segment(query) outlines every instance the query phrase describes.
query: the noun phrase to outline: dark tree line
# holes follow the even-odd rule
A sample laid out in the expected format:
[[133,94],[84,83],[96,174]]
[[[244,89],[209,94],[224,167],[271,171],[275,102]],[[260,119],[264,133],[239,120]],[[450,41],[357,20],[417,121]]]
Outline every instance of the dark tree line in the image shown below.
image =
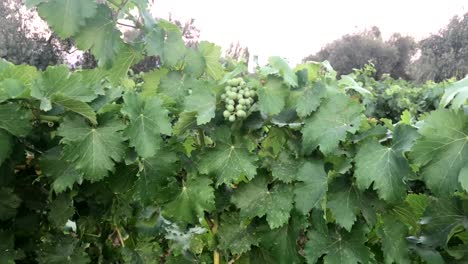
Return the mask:
[[461,17],[455,16],[445,28],[423,40],[416,42],[412,37],[395,34],[388,40],[384,41],[381,36],[380,31],[377,27],[355,34],[349,34],[328,44],[317,53],[306,57],[304,61],[310,60],[319,61],[328,60],[339,74],[348,74],[370,62],[374,64],[376,69],[375,78],[380,78],[384,73],[388,73],[391,77],[422,82],[433,80],[438,82],[451,77],[462,78],[468,73],[468,13]]

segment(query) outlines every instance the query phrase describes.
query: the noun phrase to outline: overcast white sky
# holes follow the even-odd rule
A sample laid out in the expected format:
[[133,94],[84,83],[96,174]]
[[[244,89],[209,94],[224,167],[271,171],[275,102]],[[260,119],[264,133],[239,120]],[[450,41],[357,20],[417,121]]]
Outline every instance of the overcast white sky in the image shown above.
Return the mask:
[[399,32],[405,35],[411,35],[418,39],[425,37],[436,32],[449,22],[450,18],[455,15],[461,15],[468,11],[468,0],[320,0],[291,0],[285,1],[269,0],[238,0],[234,1],[218,0],[155,0],[154,13],[157,17],[167,18],[169,13],[183,21],[194,17],[197,26],[201,31],[201,39],[211,41],[225,48],[232,42],[239,42],[244,46],[248,46],[252,55],[259,55],[262,62],[269,56],[276,55],[286,57],[293,65],[307,55],[316,52],[324,45],[345,34],[363,30],[376,24],[381,30],[385,39],[395,32]]

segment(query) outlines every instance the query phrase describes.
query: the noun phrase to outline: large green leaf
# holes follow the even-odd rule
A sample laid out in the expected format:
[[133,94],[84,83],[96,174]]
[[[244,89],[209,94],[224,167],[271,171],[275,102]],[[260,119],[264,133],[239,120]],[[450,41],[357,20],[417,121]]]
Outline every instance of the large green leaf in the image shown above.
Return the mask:
[[465,78],[453,84],[445,89],[445,92],[440,101],[440,107],[445,107],[449,104],[451,104],[451,108],[454,109],[458,109],[463,105],[467,105],[468,103],[468,77],[465,77]]
[[89,102],[97,97],[96,91],[91,84],[83,81],[83,75],[79,74],[71,74],[66,66],[51,66],[44,71],[41,78],[37,80],[31,91],[31,95],[41,101],[40,109],[46,111],[51,110],[54,99],[58,100],[57,104],[61,105],[60,102],[64,101],[64,97],[68,99],[72,99],[76,101]]
[[185,101],[184,106],[185,111],[190,112],[197,112],[197,125],[202,125],[208,123],[211,119],[215,117],[216,103],[216,98],[212,91],[213,87],[212,83],[199,81],[200,82],[194,82],[192,87],[192,93],[186,97]]
[[316,82],[313,86],[304,88],[297,96],[296,109],[297,112],[300,117],[305,117],[309,115],[317,109],[322,101],[322,100],[326,95],[326,87],[320,82]]
[[162,143],[161,134],[170,135],[172,131],[171,123],[168,115],[169,111],[165,108],[164,108],[162,100],[157,97],[152,97],[145,100],[142,97],[135,93],[126,93],[124,96],[124,106],[122,109],[122,113],[128,116],[130,120],[130,123],[125,132],[129,139],[131,146],[134,146],[137,152],[141,157],[147,158],[156,154]]
[[236,205],[240,210],[240,216],[244,218],[262,217],[266,214],[266,219],[271,229],[277,228],[287,223],[290,216],[290,212],[293,208],[293,197],[292,186],[283,184],[276,184],[269,189],[267,179],[264,177],[256,177],[255,179],[248,183],[240,185],[232,197],[232,203]]
[[221,216],[221,220],[219,225],[218,234],[219,243],[218,246],[221,250],[229,251],[233,254],[242,254],[249,251],[252,246],[258,245],[260,240],[259,237],[255,236],[254,227],[247,224],[243,221],[240,221],[240,218],[238,214],[234,212],[230,213],[225,213]]
[[413,174],[407,160],[403,153],[410,148],[417,136],[416,129],[406,125],[401,125],[396,127],[394,132],[392,145],[388,147],[382,145],[375,140],[370,140],[360,147],[355,159],[356,165],[356,170],[354,174],[356,178],[358,187],[363,190],[368,189],[373,182],[373,187],[378,193],[380,198],[389,202],[396,202],[404,199],[407,189],[405,181]]
[[445,196],[453,194],[454,191],[462,189],[461,183],[465,181],[467,176],[463,174],[463,168],[468,162],[468,116],[461,111],[441,110],[434,111],[425,119],[423,127],[418,131],[422,136],[415,144],[412,150],[409,154],[413,161],[421,166],[421,174],[428,187],[436,194]]
[[112,17],[111,10],[104,5],[99,5],[97,9],[96,15],[86,21],[86,27],[83,27],[77,35],[75,39],[78,47],[83,50],[87,50],[90,49],[92,53],[97,59],[100,66],[110,66],[114,60],[118,51],[122,48],[123,44],[121,37],[121,32],[115,27],[115,23]]
[[407,230],[406,226],[398,220],[395,216],[390,214],[382,215],[382,223],[377,230],[377,233],[380,238],[382,242],[382,250],[384,254],[385,264],[399,263],[404,264],[410,264],[407,241],[406,243]]
[[221,47],[215,45],[215,44],[205,41],[203,41],[199,43],[198,48],[202,55],[206,64],[205,72],[213,79],[215,80],[219,80],[222,76],[223,74],[223,70],[222,66],[220,62],[221,52]]
[[52,96],[53,103],[59,105],[65,109],[65,110],[73,112],[82,116],[88,119],[92,124],[97,125],[96,114],[94,111],[91,107],[91,106],[84,102],[80,101],[59,94]]
[[257,157],[249,151],[247,147],[241,142],[233,142],[231,138],[231,133],[228,127],[222,127],[216,130],[214,138],[216,141],[216,147],[202,155],[198,168],[201,173],[214,175],[217,179],[216,184],[219,185],[223,183],[230,184],[237,181],[244,176],[248,179],[252,179],[256,174],[256,168],[255,164]]
[[172,198],[179,188],[174,177],[178,173],[177,168],[178,168],[176,163],[178,160],[175,153],[164,150],[160,150],[155,156],[142,160],[142,165],[140,170],[138,173],[138,177],[136,183],[136,193],[139,199],[145,204],[162,204]]
[[188,87],[185,83],[185,79],[183,75],[179,72],[175,71],[172,71],[165,75],[161,78],[159,87],[158,92],[164,95],[169,97],[177,103],[182,103],[185,97],[188,93]]
[[32,129],[30,122],[32,115],[30,110],[23,109],[20,105],[16,104],[0,104],[0,129],[4,129],[11,134],[18,137],[23,137],[29,134]]
[[85,23],[86,19],[94,16],[96,13],[97,4],[95,0],[82,0],[78,1],[72,0],[48,0],[39,4],[38,9],[39,15],[44,18],[47,22],[61,38],[67,38],[75,35]]
[[65,263],[82,264],[86,264],[90,263],[90,259],[86,251],[86,245],[81,245],[78,239],[71,236],[59,235],[53,237],[49,235],[46,240],[45,238],[41,239],[41,243],[37,252],[37,261],[41,264],[61,264]]
[[50,210],[47,217],[53,227],[57,228],[58,230],[62,230],[69,219],[71,219],[75,211],[71,197],[67,194],[61,194],[54,199],[48,206]]
[[282,181],[286,183],[290,183],[296,179],[298,167],[301,165],[301,161],[299,159],[285,151],[283,151],[278,156],[277,160],[273,160],[271,166],[272,174],[273,178]]
[[340,141],[345,141],[347,133],[355,133],[360,125],[362,118],[363,107],[357,102],[342,94],[335,94],[321,105],[318,111],[306,120],[306,124],[302,130],[303,138],[303,147],[308,151],[313,151],[318,145],[322,153],[329,154],[335,150],[338,146]]
[[362,224],[354,228],[349,232],[337,228],[329,230],[309,230],[308,235],[309,240],[305,247],[305,255],[308,263],[317,263],[317,260],[323,255],[323,264],[342,264],[375,263],[374,257],[370,250],[365,244],[367,242],[366,233],[366,229]]
[[298,264],[303,263],[303,257],[299,254],[300,249],[298,243],[301,234],[308,225],[306,217],[293,211],[289,223],[277,229],[269,230],[261,235],[261,245],[268,249],[271,254],[274,258],[274,263],[283,264]]
[[283,77],[285,84],[286,82],[289,86],[294,87],[298,85],[297,80],[298,82],[297,77],[293,70],[290,67],[286,61],[282,58],[277,56],[273,56],[268,59],[269,64],[272,68],[276,69],[281,77]]
[[124,130],[124,126],[120,121],[108,120],[101,122],[100,126],[96,128],[88,126],[82,119],[76,118],[66,118],[60,126],[58,130],[58,135],[63,136],[62,143],[65,144],[64,151],[64,159],[75,164],[75,168],[84,173],[84,178],[93,181],[98,181],[107,176],[109,171],[114,171],[115,166],[114,161],[117,162],[122,159],[125,150],[124,139],[119,131]]
[[53,190],[57,193],[62,193],[68,189],[72,189],[74,184],[77,183],[81,184],[83,179],[82,173],[75,169],[74,164],[60,159],[61,155],[60,149],[56,148],[48,151],[41,157],[40,164],[42,172],[47,176],[52,178],[52,186]]
[[347,230],[350,231],[356,220],[361,206],[361,194],[358,189],[347,181],[343,179],[336,179],[331,185],[329,190],[327,194],[327,206],[332,213],[335,219],[336,223],[343,227]]
[[286,99],[288,95],[289,89],[283,82],[281,79],[273,76],[270,76],[263,87],[258,88],[258,93],[259,107],[262,112],[268,115],[275,115],[280,113],[284,108],[286,103]]
[[205,177],[193,175],[189,175],[186,183],[182,187],[179,194],[177,194],[174,200],[165,205],[162,213],[166,215],[170,218],[185,223],[198,223],[197,218],[203,218],[205,212],[211,212],[215,207],[215,198],[211,180]]
[[298,210],[305,215],[309,213],[313,208],[321,208],[321,203],[325,197],[328,189],[327,175],[325,171],[323,162],[315,160],[313,160],[303,164],[300,168],[297,175],[297,182],[294,188],[294,195],[295,205]]

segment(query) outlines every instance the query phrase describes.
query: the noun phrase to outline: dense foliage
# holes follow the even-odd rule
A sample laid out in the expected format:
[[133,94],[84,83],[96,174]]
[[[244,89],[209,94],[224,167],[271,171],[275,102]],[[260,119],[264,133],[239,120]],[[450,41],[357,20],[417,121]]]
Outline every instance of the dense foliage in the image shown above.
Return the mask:
[[353,34],[348,34],[328,44],[315,54],[307,56],[303,61],[318,61],[329,60],[339,75],[348,74],[352,73],[356,69],[362,68],[369,62],[374,64],[376,68],[373,77],[379,79],[383,74],[387,73],[396,79],[401,78],[407,80],[411,79],[409,71],[412,56],[417,52],[417,44],[412,37],[401,36],[400,34],[393,34],[389,40],[384,41],[378,28],[374,26],[372,29]]
[[[111,1],[107,4],[98,4],[94,1],[30,0],[29,4],[38,8],[39,13],[59,36],[74,39],[80,49],[89,49],[98,60],[99,68],[71,72],[66,66],[53,66],[41,71],[31,66],[0,61],[0,263],[326,263],[466,263],[468,259],[468,117],[466,108],[468,79],[453,83],[437,96],[437,110],[422,115],[412,110],[405,112],[399,122],[378,118],[368,113],[378,94],[362,72],[336,79],[337,74],[327,62],[302,64],[293,69],[280,57],[271,57],[268,64],[249,74],[243,64],[230,63],[225,68],[220,62],[220,48],[204,40],[195,47],[187,47],[177,26],[163,20],[155,20],[147,13],[145,1]],[[125,42],[116,26],[117,18],[127,18],[144,32],[131,42]],[[129,74],[129,69],[145,55],[160,57],[161,68],[145,73]],[[129,11],[139,9],[139,15]]]

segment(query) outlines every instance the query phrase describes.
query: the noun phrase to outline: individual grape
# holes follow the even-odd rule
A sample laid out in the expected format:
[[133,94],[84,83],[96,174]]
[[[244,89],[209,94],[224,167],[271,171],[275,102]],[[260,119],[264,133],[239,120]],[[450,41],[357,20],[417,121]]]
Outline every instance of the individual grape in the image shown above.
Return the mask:
[[242,98],[240,99],[238,100],[240,101],[238,101],[240,105],[244,105],[246,102],[246,100]]
[[233,112],[235,108],[234,107],[233,105],[230,105],[226,106],[226,108],[229,112]]
[[226,94],[222,94],[221,97],[222,100],[225,100],[226,98]]
[[246,117],[246,112],[242,110],[238,110],[236,113],[237,116],[242,118],[245,117]]
[[241,89],[238,91],[238,95],[239,94],[243,95],[245,92],[243,89]]
[[237,99],[237,93],[232,92],[229,94],[229,98],[234,100]]
[[235,103],[235,101],[231,99],[229,99],[227,103],[229,104],[227,105],[234,105]]
[[226,86],[225,88],[225,92],[227,92],[231,91],[231,86]]
[[235,110],[243,110],[243,105],[238,104],[235,108],[237,109]]
[[227,118],[231,116],[231,113],[227,110],[226,109],[223,113],[223,115],[226,119]]
[[239,100],[243,99],[243,95],[241,94],[236,94],[237,98],[237,100]]
[[238,92],[238,88],[237,87],[233,87],[232,86],[231,91],[235,93]]
[[236,119],[235,115],[231,115],[229,118],[230,123],[231,122],[234,122]]

